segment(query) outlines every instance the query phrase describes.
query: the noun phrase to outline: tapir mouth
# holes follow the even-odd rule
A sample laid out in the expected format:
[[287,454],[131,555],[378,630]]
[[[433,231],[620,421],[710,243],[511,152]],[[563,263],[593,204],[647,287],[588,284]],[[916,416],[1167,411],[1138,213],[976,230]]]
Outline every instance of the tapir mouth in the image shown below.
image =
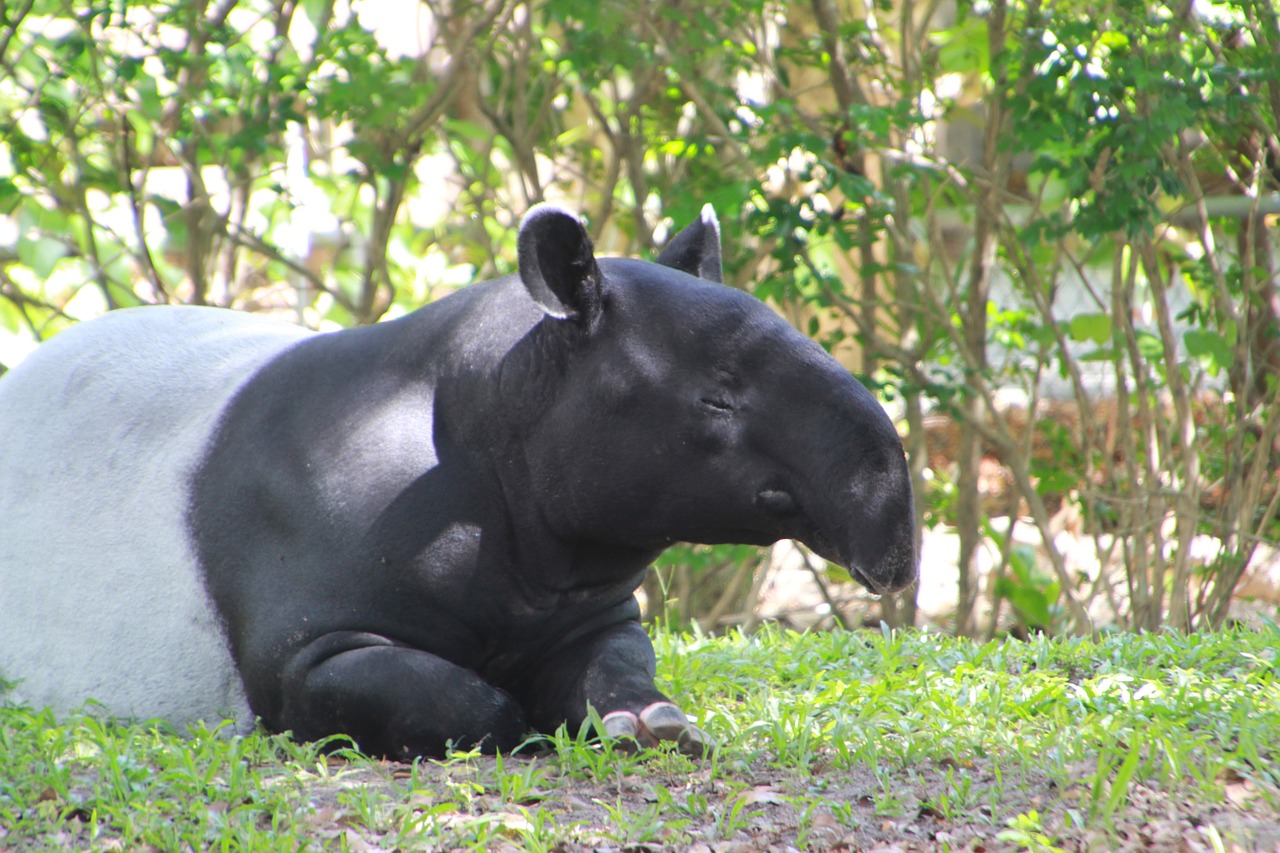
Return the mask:
[[861,584],[874,594],[883,595],[893,591],[889,585],[878,582],[867,575],[857,568],[849,568],[849,571],[854,580]]
[[861,564],[857,558],[836,545],[820,530],[799,539],[821,557],[846,569],[854,580],[876,595],[886,595],[910,586],[916,580],[914,544],[907,544],[904,549],[900,542],[889,548],[878,565],[870,569]]
[[821,556],[844,567],[853,579],[875,595],[886,595],[897,591],[909,585],[909,582],[905,584],[896,581],[894,577],[886,579],[879,579],[858,567],[839,559],[833,559],[827,556],[818,547],[812,549]]
[[[902,589],[914,582],[915,572],[906,570],[915,566],[915,549],[913,544],[893,543],[881,554],[877,565],[867,566],[857,557],[857,546],[841,547],[837,538],[827,534],[788,489],[775,485],[758,490],[754,499],[755,506],[769,515],[778,526],[774,534],[785,530],[784,538],[798,539],[819,556],[848,570],[852,578],[874,594],[883,595]],[[897,531],[885,531],[890,536]]]

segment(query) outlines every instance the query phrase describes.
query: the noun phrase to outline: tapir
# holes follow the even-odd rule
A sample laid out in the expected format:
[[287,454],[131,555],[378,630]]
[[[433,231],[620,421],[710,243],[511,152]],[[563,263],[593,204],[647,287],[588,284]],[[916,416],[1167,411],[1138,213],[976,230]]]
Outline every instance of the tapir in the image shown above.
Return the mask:
[[0,380],[0,679],[13,683],[10,699],[69,712],[92,700],[112,716],[190,723],[230,719],[311,740],[342,733],[368,752],[405,760],[457,748],[512,750],[534,732],[577,731],[597,713],[606,735],[636,746],[668,741],[695,755],[711,748],[710,738],[655,686],[655,655],[634,594],[652,560],[671,543],[764,543],[796,538],[879,594],[912,584],[917,570],[912,494],[904,450],[892,422],[872,394],[837,362],[758,299],[723,283],[719,225],[709,207],[652,261],[598,258],[579,217],[543,204],[526,213],[517,235],[518,273],[468,287],[390,322],[326,333],[211,307],[146,307],[113,311],[56,335]]

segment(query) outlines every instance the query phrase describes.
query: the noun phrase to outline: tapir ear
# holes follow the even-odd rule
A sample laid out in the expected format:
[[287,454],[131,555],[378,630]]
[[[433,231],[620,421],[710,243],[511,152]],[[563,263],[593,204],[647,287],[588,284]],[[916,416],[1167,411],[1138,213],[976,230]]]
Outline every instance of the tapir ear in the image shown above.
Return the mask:
[[677,234],[662,251],[656,261],[661,264],[716,283],[723,283],[723,278],[720,229],[717,217],[711,205],[707,204],[702,208],[700,218]]
[[539,204],[531,209],[523,219],[518,236],[518,261],[520,278],[534,300],[549,316],[591,323],[600,312],[602,277],[594,256],[593,246],[581,220],[571,212],[552,204]]

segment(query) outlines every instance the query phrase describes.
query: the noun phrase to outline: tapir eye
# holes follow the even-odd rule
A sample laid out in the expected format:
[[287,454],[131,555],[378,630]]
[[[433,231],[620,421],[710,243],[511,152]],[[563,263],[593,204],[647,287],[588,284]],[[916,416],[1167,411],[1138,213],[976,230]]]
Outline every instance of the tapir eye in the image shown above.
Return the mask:
[[714,412],[727,414],[735,411],[733,404],[723,398],[715,397],[701,397],[699,403]]

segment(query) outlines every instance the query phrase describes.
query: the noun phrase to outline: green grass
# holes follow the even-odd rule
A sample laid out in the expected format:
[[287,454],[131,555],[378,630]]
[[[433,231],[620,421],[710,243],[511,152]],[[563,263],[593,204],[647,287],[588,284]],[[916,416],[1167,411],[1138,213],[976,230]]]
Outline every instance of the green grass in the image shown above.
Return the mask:
[[508,849],[536,851],[698,849],[860,849],[907,841],[922,849],[1052,850],[1111,849],[1124,843],[1212,850],[1275,848],[1280,833],[1280,631],[1168,634],[985,644],[922,633],[787,634],[768,630],[747,638],[657,637],[662,681],[722,746],[714,757],[697,763],[668,750],[633,755],[562,732],[506,757],[459,756],[404,766],[261,734],[230,736],[214,727],[181,738],[160,725],[119,725],[84,716],[62,722],[23,708],[0,709],[0,851],[60,849],[174,850],[311,849],[358,850]]

